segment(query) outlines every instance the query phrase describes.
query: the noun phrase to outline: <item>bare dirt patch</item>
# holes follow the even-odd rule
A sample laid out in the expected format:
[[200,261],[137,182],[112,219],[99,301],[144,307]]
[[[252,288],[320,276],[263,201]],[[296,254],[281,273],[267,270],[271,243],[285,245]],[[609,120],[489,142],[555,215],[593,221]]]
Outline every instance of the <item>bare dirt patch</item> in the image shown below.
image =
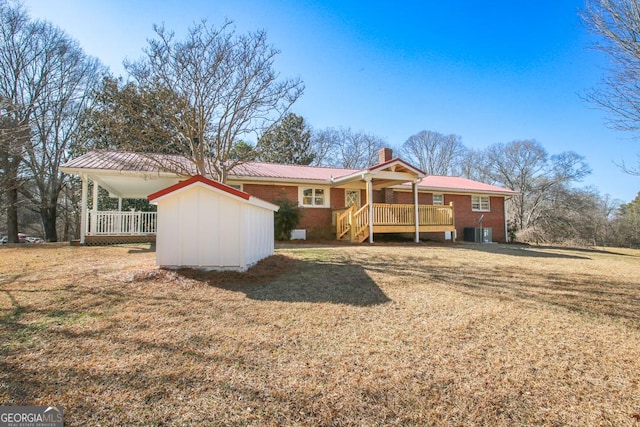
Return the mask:
[[0,248],[0,402],[6,405],[63,404],[66,425],[587,425],[640,425],[640,251],[520,247],[496,245],[407,245],[359,246],[287,246],[246,273],[227,273],[157,270],[153,253],[143,246],[103,247],[37,246]]

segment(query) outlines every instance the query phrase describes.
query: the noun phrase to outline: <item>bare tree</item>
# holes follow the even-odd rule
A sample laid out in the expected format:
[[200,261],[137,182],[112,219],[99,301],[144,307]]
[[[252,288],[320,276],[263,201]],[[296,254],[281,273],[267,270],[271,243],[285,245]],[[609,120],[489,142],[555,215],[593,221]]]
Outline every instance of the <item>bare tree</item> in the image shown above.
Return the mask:
[[6,218],[9,243],[18,243],[18,213],[19,191],[24,178],[20,173],[28,140],[28,131],[34,107],[44,84],[41,78],[34,76],[30,79],[28,75],[37,56],[42,54],[35,43],[38,30],[30,21],[27,13],[21,5],[12,6],[4,1],[0,5],[0,96],[2,115],[2,135],[0,151],[2,174],[2,191],[6,194],[7,210]]
[[550,157],[541,144],[535,141],[524,140],[503,144],[497,144],[490,146],[487,150],[488,172],[494,182],[505,186],[518,192],[511,200],[510,212],[513,217],[512,223],[516,231],[525,230],[536,226],[542,216],[546,214],[546,209],[549,205],[552,192],[560,186],[567,186],[580,180],[591,172],[582,157],[573,152],[565,152]]
[[343,129],[341,142],[338,148],[339,157],[341,161],[340,167],[351,169],[362,169],[378,163],[378,151],[386,146],[386,139],[374,135],[363,132],[354,132],[349,129]]
[[460,136],[452,134],[448,135],[444,135],[438,132],[427,130],[423,130],[414,135],[410,136],[401,148],[403,158],[415,164],[428,174],[433,175],[452,175],[460,161],[465,148],[461,140]]
[[[640,40],[640,3],[636,0],[587,0],[585,9],[581,15],[591,31],[600,37],[599,42],[595,46],[606,54],[611,62],[611,67],[601,86],[594,89],[587,95],[587,99],[612,114],[609,122],[610,126],[620,130],[636,132],[640,130],[640,49],[638,49],[638,40]],[[640,159],[636,166],[628,166],[623,162],[621,166],[628,173],[640,176]]]
[[458,173],[463,177],[481,182],[492,184],[497,183],[491,175],[489,171],[488,158],[486,150],[465,148],[459,158],[458,163],[454,168],[454,171]]
[[5,200],[8,243],[18,243],[18,221],[19,191],[24,180],[20,170],[22,165],[26,146],[29,140],[29,129],[27,125],[18,121],[16,109],[8,101],[0,102],[0,188]]
[[311,141],[312,148],[314,155],[314,159],[311,164],[315,166],[326,166],[331,165],[335,162],[337,155],[337,149],[341,142],[341,130],[330,127],[324,129],[312,130]]
[[97,60],[87,57],[77,43],[58,28],[47,22],[31,20],[21,6],[10,7],[5,4],[0,11],[2,15],[2,42],[0,49],[1,78],[3,83],[0,95],[11,102],[13,106],[12,114],[14,122],[28,126],[30,133],[28,140],[23,146],[22,162],[30,182],[29,186],[23,185],[18,189],[30,203],[30,208],[39,213],[47,241],[57,241],[57,231],[56,226],[58,197],[64,185],[64,177],[57,169],[65,161],[70,143],[77,135],[79,116],[86,106],[89,92],[99,80],[100,66]]
[[187,158],[199,174],[208,175],[224,181],[228,172],[238,161],[231,156],[234,145],[237,141],[252,135],[256,138],[280,119],[303,92],[303,83],[298,79],[280,79],[273,66],[278,50],[267,44],[266,33],[261,31],[238,36],[228,21],[219,28],[214,28],[203,21],[189,29],[185,40],[176,40],[173,32],[167,30],[162,26],[154,26],[157,38],[150,40],[143,59],[125,63],[125,67],[143,95],[147,93],[163,94],[163,102],[154,113],[170,131],[171,141],[163,140],[155,144],[140,146],[138,141],[131,141],[131,148],[141,152],[163,152],[169,142],[175,151]]
[[386,146],[386,139],[361,131],[356,132],[349,128],[328,128],[323,130],[315,131],[312,138],[313,150],[317,158],[316,165],[340,167],[350,169],[362,169],[378,163],[378,151]]

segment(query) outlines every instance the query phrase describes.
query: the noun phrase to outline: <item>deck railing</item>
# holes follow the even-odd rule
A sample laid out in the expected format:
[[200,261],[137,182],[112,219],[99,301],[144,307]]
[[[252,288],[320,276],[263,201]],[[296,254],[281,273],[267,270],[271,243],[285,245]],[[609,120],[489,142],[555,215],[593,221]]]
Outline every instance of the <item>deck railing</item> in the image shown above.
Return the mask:
[[88,210],[88,217],[86,235],[111,235],[115,236],[122,235],[131,235],[156,234],[157,230],[157,212],[119,211],[96,211]]
[[357,241],[355,240],[361,241],[367,238],[369,234],[369,206],[367,203],[363,206],[353,214],[353,224],[351,230],[351,241]]
[[419,225],[434,225],[439,226],[454,225],[454,214],[453,203],[447,206],[443,205],[419,205]]
[[[374,203],[372,207],[373,213],[373,226],[381,226],[392,231],[394,226],[415,226],[415,209],[413,204],[388,204]],[[349,233],[352,241],[357,236],[368,234],[369,216],[369,206],[365,205],[357,211],[353,207],[337,211],[335,215],[336,225],[336,238],[340,239]],[[454,206],[450,205],[418,205],[418,218],[419,226],[432,226],[443,227],[454,226]]]
[[[415,216],[414,205],[410,204],[384,204],[374,203],[373,210],[374,225],[415,225]],[[433,205],[418,205],[418,220],[420,226],[439,226],[454,225],[453,206]]]

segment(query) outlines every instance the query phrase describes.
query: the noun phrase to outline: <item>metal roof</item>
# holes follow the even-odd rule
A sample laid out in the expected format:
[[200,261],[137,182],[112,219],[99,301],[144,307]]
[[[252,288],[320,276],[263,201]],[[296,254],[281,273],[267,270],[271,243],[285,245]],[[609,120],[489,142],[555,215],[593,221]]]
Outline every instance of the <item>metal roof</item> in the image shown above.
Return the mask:
[[[151,175],[173,176],[184,175],[196,175],[194,164],[182,156],[94,150],[67,162],[60,169],[63,173],[78,174],[86,172],[96,175],[113,173],[131,175],[141,175],[146,179]],[[309,166],[279,164],[256,162],[248,162],[236,166],[229,173],[229,180],[257,180],[266,181],[270,180],[298,182],[325,182],[330,186],[333,179],[344,177],[374,169],[381,165],[376,165],[364,170]],[[497,186],[459,177],[428,175],[420,180],[417,187],[421,190],[508,195],[517,194],[514,191]],[[406,163],[398,159],[392,161],[400,161]]]
[[470,193],[468,192],[495,194],[508,195],[516,194],[515,191],[501,187],[480,182],[460,177],[446,176],[428,175],[421,180],[418,184],[418,188],[425,190],[459,192]]

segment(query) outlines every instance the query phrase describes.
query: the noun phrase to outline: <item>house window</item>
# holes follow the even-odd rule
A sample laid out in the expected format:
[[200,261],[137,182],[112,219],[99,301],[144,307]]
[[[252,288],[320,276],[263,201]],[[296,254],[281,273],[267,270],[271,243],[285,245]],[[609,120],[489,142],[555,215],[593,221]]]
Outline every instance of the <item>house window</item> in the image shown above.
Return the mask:
[[489,197],[487,196],[471,196],[472,206],[472,211],[490,211],[490,206]]
[[325,194],[325,189],[317,188],[302,188],[302,206],[315,206],[324,207],[326,199]]
[[356,206],[356,208],[360,207],[360,190],[345,190],[345,206],[349,207],[352,206]]
[[443,194],[435,194],[434,192],[433,197],[433,205],[444,205],[444,198]]
[[227,183],[227,185],[240,191],[244,191],[243,190],[242,184],[231,184]]

